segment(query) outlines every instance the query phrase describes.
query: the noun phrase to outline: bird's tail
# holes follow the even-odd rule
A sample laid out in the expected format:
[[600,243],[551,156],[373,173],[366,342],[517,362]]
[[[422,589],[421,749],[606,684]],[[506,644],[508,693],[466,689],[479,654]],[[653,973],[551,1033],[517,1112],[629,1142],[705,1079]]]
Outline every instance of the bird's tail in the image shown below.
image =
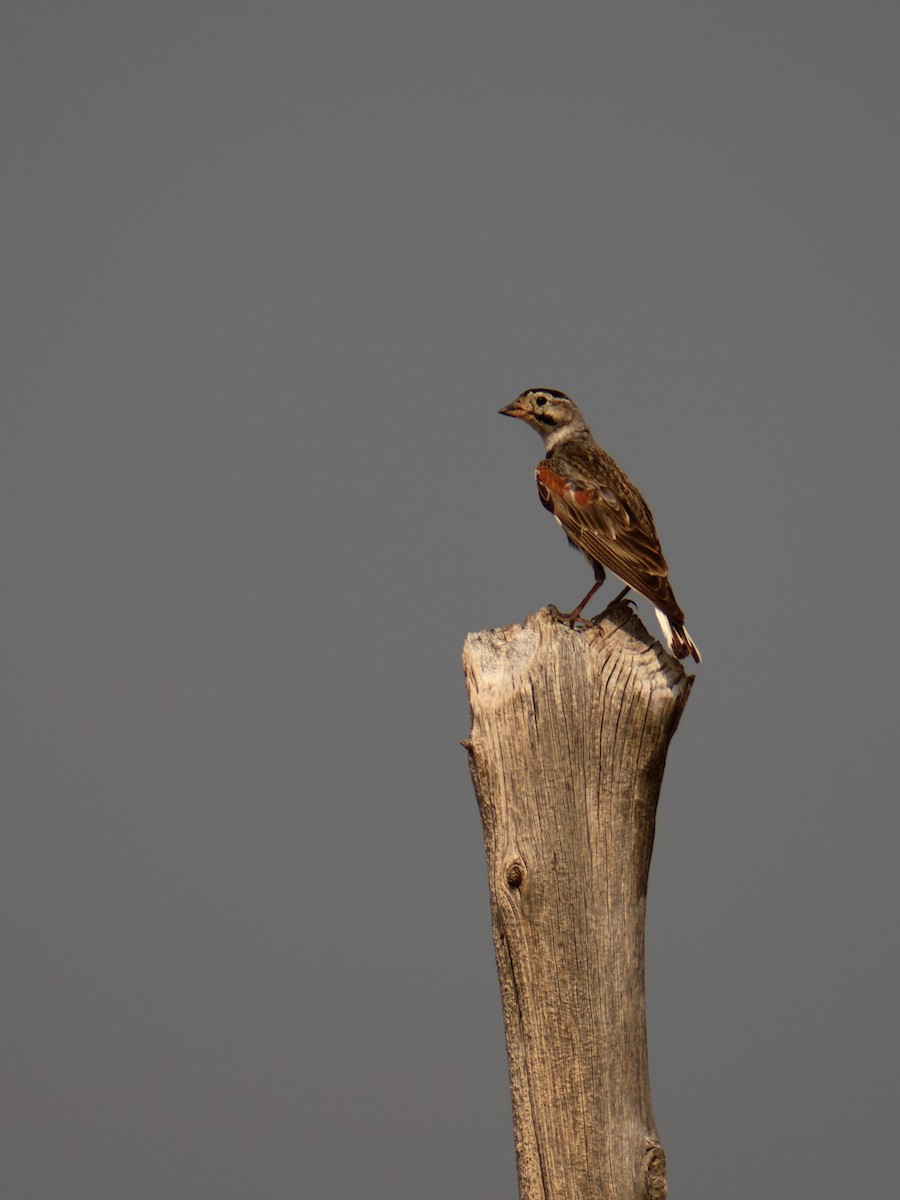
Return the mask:
[[666,642],[671,654],[679,660],[690,656],[697,662],[701,662],[701,654],[681,620],[671,620],[657,607],[656,612]]

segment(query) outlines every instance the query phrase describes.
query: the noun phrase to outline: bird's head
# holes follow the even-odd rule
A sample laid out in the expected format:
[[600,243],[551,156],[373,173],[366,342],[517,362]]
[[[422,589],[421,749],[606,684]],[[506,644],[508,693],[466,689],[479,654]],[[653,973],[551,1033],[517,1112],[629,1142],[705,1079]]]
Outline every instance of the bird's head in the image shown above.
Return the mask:
[[589,430],[578,408],[565,393],[549,388],[534,388],[521,393],[514,402],[499,410],[500,414],[521,419],[534,428],[541,436],[548,451],[561,442],[583,435],[589,435]]

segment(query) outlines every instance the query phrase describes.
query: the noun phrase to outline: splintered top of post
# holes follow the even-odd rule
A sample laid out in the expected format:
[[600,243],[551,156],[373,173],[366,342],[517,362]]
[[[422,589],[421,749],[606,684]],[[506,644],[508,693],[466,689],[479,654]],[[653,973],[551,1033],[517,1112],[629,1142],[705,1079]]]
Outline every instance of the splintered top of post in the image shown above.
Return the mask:
[[463,651],[463,661],[470,698],[474,706],[475,696],[481,705],[499,702],[512,691],[528,685],[539,663],[554,664],[557,670],[584,672],[608,684],[614,674],[621,674],[621,682],[650,698],[650,693],[659,693],[659,701],[683,708],[694,678],[652,638],[638,617],[626,603],[613,609],[598,627],[574,630],[561,623],[544,608],[527,617],[524,624],[471,633],[467,636]]

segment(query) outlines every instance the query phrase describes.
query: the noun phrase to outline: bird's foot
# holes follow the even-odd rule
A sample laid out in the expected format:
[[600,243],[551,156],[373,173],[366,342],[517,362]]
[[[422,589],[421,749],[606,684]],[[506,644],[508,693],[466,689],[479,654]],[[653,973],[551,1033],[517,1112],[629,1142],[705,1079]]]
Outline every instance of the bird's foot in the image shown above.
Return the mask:
[[583,628],[589,628],[592,622],[581,616],[579,610],[574,610],[569,613],[561,613],[555,606],[551,604],[547,606],[547,610],[551,618],[573,629],[578,625]]
[[613,610],[621,605],[625,605],[630,607],[632,611],[637,611],[636,602],[633,597],[626,596],[626,592],[630,589],[626,589],[618,595],[597,615],[590,620],[590,625],[594,627],[598,627],[606,617],[610,615]]

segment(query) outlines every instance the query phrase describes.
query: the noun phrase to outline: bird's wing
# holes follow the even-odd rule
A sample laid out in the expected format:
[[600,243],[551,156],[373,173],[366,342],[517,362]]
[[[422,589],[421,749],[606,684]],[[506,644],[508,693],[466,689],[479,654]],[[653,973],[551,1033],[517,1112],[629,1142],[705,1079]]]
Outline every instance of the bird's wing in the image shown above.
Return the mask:
[[652,520],[648,521],[611,488],[603,485],[591,486],[563,477],[544,460],[537,467],[537,483],[541,502],[552,512],[576,546],[620,577],[623,581],[656,603],[668,608],[675,603],[668,580],[668,566],[662,554]]

